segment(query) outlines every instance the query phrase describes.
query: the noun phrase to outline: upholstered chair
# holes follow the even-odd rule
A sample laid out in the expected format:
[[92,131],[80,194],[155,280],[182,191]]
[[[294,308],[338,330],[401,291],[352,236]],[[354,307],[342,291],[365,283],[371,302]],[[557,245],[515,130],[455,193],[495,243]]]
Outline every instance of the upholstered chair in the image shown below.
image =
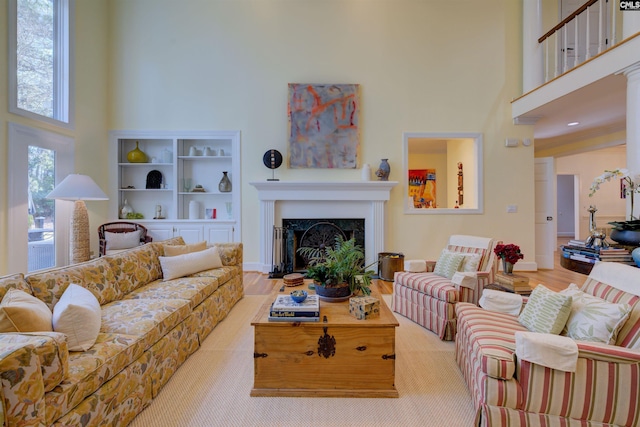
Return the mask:
[[494,282],[497,266],[496,257],[493,250],[497,242],[492,238],[462,235],[451,235],[447,246],[442,252],[437,262],[432,261],[412,260],[405,261],[405,271],[395,273],[392,306],[392,310],[434,332],[443,340],[451,340],[455,338],[456,326],[455,303],[460,302],[469,302],[477,305],[485,286]]

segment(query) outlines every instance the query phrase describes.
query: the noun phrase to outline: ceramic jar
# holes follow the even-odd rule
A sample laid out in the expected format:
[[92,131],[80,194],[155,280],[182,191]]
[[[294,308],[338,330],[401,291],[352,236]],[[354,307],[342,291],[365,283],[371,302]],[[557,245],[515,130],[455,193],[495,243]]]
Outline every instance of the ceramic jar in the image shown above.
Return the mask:
[[230,180],[228,176],[228,171],[223,171],[223,176],[219,183],[218,188],[220,192],[231,192],[232,190],[232,185]]
[[146,163],[148,160],[147,156],[144,152],[139,149],[139,141],[136,141],[136,148],[128,153],[127,156],[127,160],[131,163]]

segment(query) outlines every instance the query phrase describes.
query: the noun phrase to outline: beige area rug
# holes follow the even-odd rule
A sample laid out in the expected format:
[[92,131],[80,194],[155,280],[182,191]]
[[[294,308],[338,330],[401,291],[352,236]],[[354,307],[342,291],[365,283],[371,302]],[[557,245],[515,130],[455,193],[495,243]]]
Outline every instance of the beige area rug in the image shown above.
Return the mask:
[[[317,398],[249,397],[253,382],[253,327],[249,324],[266,296],[245,296],[233,309],[227,318],[216,327],[200,348],[178,370],[147,409],[137,416],[130,425],[134,427],[191,426],[460,426],[473,426],[474,414],[471,399],[455,360],[453,342],[441,342],[435,334],[397,314],[400,325],[396,333],[396,385],[400,398]],[[389,305],[391,295],[383,297]]]

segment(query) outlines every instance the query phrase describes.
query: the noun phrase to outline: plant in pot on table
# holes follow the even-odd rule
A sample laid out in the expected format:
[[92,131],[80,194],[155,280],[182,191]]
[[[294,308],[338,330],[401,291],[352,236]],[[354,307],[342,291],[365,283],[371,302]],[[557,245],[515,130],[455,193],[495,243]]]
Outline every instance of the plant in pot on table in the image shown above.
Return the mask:
[[[619,168],[620,169],[607,170],[601,175],[595,178],[590,188],[589,197],[593,197],[597,190],[599,190],[601,185],[615,178],[620,180],[620,197],[629,199],[629,221],[615,221],[607,223],[613,226],[609,237],[616,242],[623,245],[636,247],[640,246],[640,219],[634,216],[634,194],[640,192],[640,176],[630,173],[627,169]],[[615,190],[618,191],[617,185]]]
[[503,272],[509,275],[513,274],[513,267],[516,262],[520,259],[524,259],[524,255],[521,252],[519,246],[512,244],[499,244],[494,248],[494,252],[498,257],[502,259],[503,267]]
[[306,274],[307,278],[313,279],[316,293],[322,300],[343,300],[354,294],[360,293],[366,295],[370,295],[370,285],[374,270],[367,270],[372,264],[364,267],[364,253],[361,247],[356,244],[355,239],[346,240],[338,234],[335,239],[334,247],[326,246],[317,248],[309,247],[302,247],[298,249],[298,253],[307,260],[308,265]]

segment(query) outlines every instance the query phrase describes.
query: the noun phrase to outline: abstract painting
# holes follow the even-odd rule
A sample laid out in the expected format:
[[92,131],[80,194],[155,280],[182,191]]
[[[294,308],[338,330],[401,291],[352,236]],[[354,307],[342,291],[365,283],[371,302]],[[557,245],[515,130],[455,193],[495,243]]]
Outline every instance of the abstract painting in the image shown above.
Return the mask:
[[408,171],[408,185],[409,197],[413,202],[413,208],[436,208],[436,169],[412,169]]
[[343,169],[356,168],[359,145],[359,84],[288,84],[289,147],[289,168],[339,168]]

